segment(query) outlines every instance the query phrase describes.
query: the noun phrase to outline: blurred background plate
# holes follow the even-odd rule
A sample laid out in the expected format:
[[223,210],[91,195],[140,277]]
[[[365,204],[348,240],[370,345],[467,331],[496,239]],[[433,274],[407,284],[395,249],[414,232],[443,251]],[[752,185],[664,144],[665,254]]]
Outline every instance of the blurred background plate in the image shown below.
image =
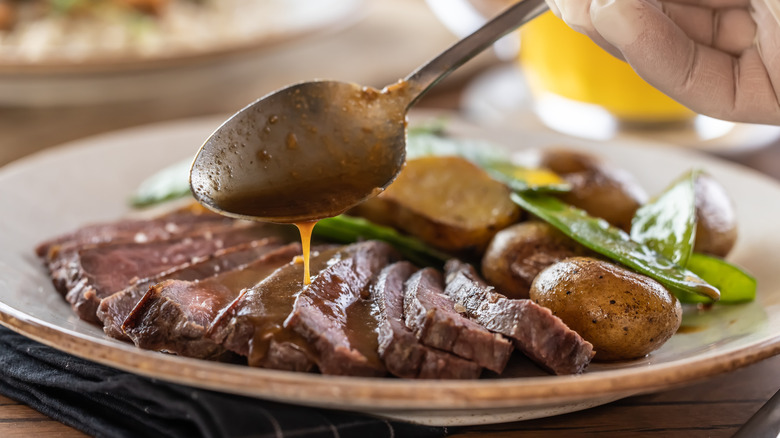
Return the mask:
[[[69,0],[8,0],[3,3],[14,17],[4,30],[0,30],[0,74],[38,73],[88,73],[152,69],[185,63],[193,63],[212,58],[272,46],[318,31],[353,22],[364,0],[319,0],[315,2],[304,0]],[[0,29],[2,25],[2,7],[0,7]]]
[[[94,16],[66,19],[57,15],[27,22],[20,16],[13,29],[0,32],[0,106],[55,106],[96,104],[182,97],[211,89],[218,90],[226,83],[243,90],[265,77],[269,64],[259,64],[266,56],[326,33],[332,34],[350,27],[366,15],[367,2],[363,0],[321,0],[314,2],[303,0],[168,0],[166,8],[157,15],[139,14],[118,16],[114,13],[99,13]],[[31,6],[33,1],[17,1],[10,3]]]

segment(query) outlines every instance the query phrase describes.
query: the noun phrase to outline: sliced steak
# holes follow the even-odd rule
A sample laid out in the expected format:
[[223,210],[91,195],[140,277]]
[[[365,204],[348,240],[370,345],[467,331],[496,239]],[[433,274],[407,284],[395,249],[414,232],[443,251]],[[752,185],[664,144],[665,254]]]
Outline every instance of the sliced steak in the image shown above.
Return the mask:
[[220,250],[204,260],[182,265],[132,285],[103,299],[97,311],[97,317],[103,324],[104,332],[109,336],[122,340],[131,341],[122,330],[122,324],[151,286],[168,279],[193,281],[210,277],[226,271],[232,270],[256,260],[271,251],[281,246],[281,239],[272,237]]
[[419,269],[407,261],[402,261],[385,267],[372,285],[371,294],[378,307],[378,352],[389,372],[396,376],[405,378],[440,379],[474,379],[480,376],[482,368],[475,363],[446,352],[431,348],[421,344],[412,331],[407,328],[403,321],[404,282]]
[[512,344],[500,334],[495,334],[460,314],[464,310],[444,294],[444,285],[441,273],[433,268],[425,268],[412,275],[405,285],[404,305],[406,326],[410,328],[422,343],[431,347],[451,352],[461,357],[471,360],[484,367],[497,373],[502,372],[513,350]]
[[345,247],[342,258],[318,274],[311,284],[301,292],[295,301],[292,312],[284,324],[293,329],[309,341],[318,353],[318,367],[323,374],[362,376],[382,376],[386,374],[386,370],[378,354],[377,323],[372,301],[368,299],[370,282],[387,265],[397,257],[395,250],[385,242],[367,241]]
[[452,259],[445,266],[447,284],[444,292],[459,305],[463,307],[468,316],[491,331],[502,334],[512,339],[516,347],[525,353],[528,357],[541,366],[556,374],[574,374],[582,372],[589,363],[594,354],[592,345],[568,327],[548,309],[540,306],[528,299],[509,299],[498,293],[481,279],[471,265]]
[[204,227],[210,227],[216,224],[229,224],[235,221],[211,212],[197,204],[193,204],[155,218],[149,219],[125,219],[111,222],[88,225],[71,232],[40,243],[35,249],[38,256],[44,259],[54,257],[62,247],[82,246],[110,242],[143,242],[155,240],[164,240],[179,235],[190,233]]
[[109,296],[143,279],[151,277],[176,267],[199,260],[225,248],[267,237],[274,234],[274,228],[258,224],[249,226],[237,226],[217,232],[176,239],[143,243],[129,243],[107,244],[83,248],[76,252],[74,259],[64,269],[68,269],[69,287],[65,297],[80,318],[90,322],[99,323],[96,313],[101,299]]
[[49,246],[46,254],[42,257],[44,266],[50,274],[54,288],[64,296],[75,281],[79,270],[71,268],[77,263],[78,253],[81,249],[90,248],[108,244],[128,244],[135,243],[140,244],[199,235],[214,234],[238,226],[246,225],[235,221],[222,219],[217,220],[208,214],[208,220],[199,220],[182,224],[160,220],[134,221],[126,225],[132,225],[131,230],[126,230],[122,223],[115,229],[111,229],[109,225],[101,226],[94,238],[88,238],[88,234],[95,227],[87,227],[76,231],[77,237],[73,240],[68,240]]
[[[257,285],[243,291],[240,296],[217,316],[209,330],[211,339],[232,351],[246,357],[250,366],[295,371],[306,371],[313,366],[316,355],[307,340],[289,328],[284,327],[284,321],[292,310],[297,294],[303,289],[303,264],[296,260],[280,268]],[[311,251],[310,272],[315,275],[339,258],[340,247],[320,247]]]
[[169,279],[151,287],[125,321],[122,328],[138,347],[155,350],[161,350],[184,356],[201,358],[210,357],[222,352],[223,348],[206,335],[207,330],[219,312],[232,303],[242,290],[255,285],[282,266],[287,264],[302,251],[299,244],[289,244],[268,253],[248,265],[201,280],[191,281]]

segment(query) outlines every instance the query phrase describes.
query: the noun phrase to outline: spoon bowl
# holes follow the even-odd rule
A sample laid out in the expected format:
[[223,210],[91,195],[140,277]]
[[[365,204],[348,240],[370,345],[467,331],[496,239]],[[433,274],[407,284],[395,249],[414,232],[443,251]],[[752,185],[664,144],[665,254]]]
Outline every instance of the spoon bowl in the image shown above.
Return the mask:
[[211,208],[239,218],[251,218],[279,222],[299,222],[334,216],[384,189],[401,169],[405,159],[405,107],[398,94],[336,81],[316,81],[293,85],[275,92],[244,108],[219,127],[200,150],[192,166],[190,183],[196,198]]
[[306,222],[334,216],[379,193],[391,183],[401,170],[405,159],[406,112],[431,86],[504,35],[546,10],[544,0],[525,0],[512,6],[474,33],[460,41],[398,83],[380,90],[355,84],[333,81],[315,81],[296,84],[269,94],[239,111],[216,130],[200,149],[191,167],[190,186],[195,198],[210,209],[232,217],[282,223]]

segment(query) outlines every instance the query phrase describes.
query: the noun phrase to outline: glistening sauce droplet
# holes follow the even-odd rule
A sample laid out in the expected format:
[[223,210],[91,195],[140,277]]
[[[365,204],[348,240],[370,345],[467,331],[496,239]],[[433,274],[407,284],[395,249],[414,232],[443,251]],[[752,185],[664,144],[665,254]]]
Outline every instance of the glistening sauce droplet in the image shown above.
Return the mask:
[[317,222],[318,221],[312,221],[308,222],[294,223],[299,230],[301,237],[303,260],[304,258],[304,273],[303,284],[308,286],[311,282],[309,265],[310,263],[310,246],[312,231]]

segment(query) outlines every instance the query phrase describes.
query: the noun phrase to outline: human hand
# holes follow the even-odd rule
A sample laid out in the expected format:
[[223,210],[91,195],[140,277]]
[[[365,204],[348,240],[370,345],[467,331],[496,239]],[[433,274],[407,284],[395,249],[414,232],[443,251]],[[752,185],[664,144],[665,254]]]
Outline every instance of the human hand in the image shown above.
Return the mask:
[[546,0],[552,11],[574,29],[588,36],[607,51],[628,62],[641,77],[666,94],[699,113],[726,120],[780,125],[780,0]]

